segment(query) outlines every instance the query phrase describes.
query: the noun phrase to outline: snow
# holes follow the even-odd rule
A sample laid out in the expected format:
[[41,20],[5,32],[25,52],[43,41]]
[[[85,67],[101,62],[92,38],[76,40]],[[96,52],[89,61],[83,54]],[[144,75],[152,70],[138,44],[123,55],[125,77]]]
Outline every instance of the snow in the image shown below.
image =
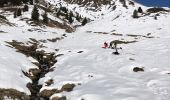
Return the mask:
[[[162,14],[158,15],[158,20],[154,20],[153,15],[142,17],[138,19],[133,19],[131,16],[133,12],[134,8],[125,9],[124,7],[120,12],[121,7],[114,12],[111,12],[91,22],[84,26],[77,29],[76,32],[67,34],[67,37],[55,43],[48,42],[43,44],[48,48],[41,48],[47,52],[54,51],[54,49],[59,49],[59,51],[54,53],[61,54],[65,54],[62,56],[57,58],[58,62],[52,67],[55,67],[54,71],[46,74],[45,77],[40,79],[39,84],[43,85],[41,91],[45,89],[60,89],[65,83],[72,83],[76,84],[75,88],[70,92],[63,92],[59,94],[55,94],[50,98],[57,96],[66,96],[68,100],[83,100],[81,99],[90,100],[170,100],[170,79],[169,75],[170,71],[170,22],[170,13]],[[36,68],[36,66],[31,63],[36,59],[28,58],[24,55],[19,53],[14,49],[6,46],[5,41],[17,40],[26,43],[30,38],[34,38],[38,40],[43,39],[47,39],[56,37],[60,37],[65,33],[64,30],[51,28],[46,28],[36,27],[48,32],[38,32],[36,31],[30,32],[26,30],[34,27],[28,25],[23,21],[18,21],[19,19],[14,19],[9,15],[10,22],[17,23],[19,25],[16,27],[1,26],[0,29],[9,33],[0,34],[0,64],[1,68],[0,73],[0,88],[14,88],[25,93],[30,94],[29,90],[26,88],[26,84],[32,81],[23,75],[22,70],[27,72],[31,68]],[[122,47],[123,49],[119,51],[120,55],[114,55],[111,53],[115,50],[109,48],[105,49],[102,48],[104,42],[110,42],[114,40],[131,41],[137,41],[137,42],[125,44],[118,44],[118,47]],[[133,67],[144,67],[144,72],[134,72]],[[53,79],[54,83],[49,86],[45,86],[48,79]],[[122,34],[124,36],[119,36],[111,35],[115,29],[114,33]],[[149,32],[153,38],[142,37],[147,35]],[[132,37],[127,35],[127,34],[136,35],[140,35],[142,36]],[[95,32],[104,32],[109,34],[99,34]],[[28,17],[29,14],[25,14],[24,17]],[[121,17],[116,18],[119,14]],[[84,52],[77,53],[82,50]],[[130,60],[131,58],[135,60]]]

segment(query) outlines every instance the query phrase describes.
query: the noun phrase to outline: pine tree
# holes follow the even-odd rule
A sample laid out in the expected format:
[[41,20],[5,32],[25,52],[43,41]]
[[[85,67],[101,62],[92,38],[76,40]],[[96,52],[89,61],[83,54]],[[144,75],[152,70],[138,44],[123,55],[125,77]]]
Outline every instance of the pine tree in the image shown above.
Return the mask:
[[32,14],[31,16],[32,20],[37,20],[38,22],[39,18],[39,12],[37,6],[35,5],[33,9]]
[[139,12],[135,9],[133,13],[133,18],[139,18],[138,13]]
[[14,14],[14,18],[18,17],[17,16],[17,11],[15,11]]
[[25,12],[29,10],[29,9],[28,5],[24,5],[23,12]]
[[69,15],[68,19],[70,23],[74,23],[72,22],[74,21],[71,15]]
[[83,27],[85,24],[86,26],[87,20],[87,18],[84,18],[82,22]]
[[34,4],[33,0],[29,0],[29,2],[32,6]]
[[59,17],[61,12],[60,13],[60,9],[58,9],[56,15],[58,17]]
[[47,24],[48,24],[49,20],[47,13],[46,11],[42,16],[43,18],[43,22]]
[[13,5],[18,5],[22,4],[22,0],[9,0],[9,2]]
[[23,3],[27,4],[30,0],[22,0]]
[[16,15],[19,16],[23,15],[22,14],[22,12],[20,8],[18,8]]
[[80,17],[78,13],[76,16],[76,20],[80,22]]
[[138,10],[139,13],[143,13],[143,11],[141,7],[139,7]]

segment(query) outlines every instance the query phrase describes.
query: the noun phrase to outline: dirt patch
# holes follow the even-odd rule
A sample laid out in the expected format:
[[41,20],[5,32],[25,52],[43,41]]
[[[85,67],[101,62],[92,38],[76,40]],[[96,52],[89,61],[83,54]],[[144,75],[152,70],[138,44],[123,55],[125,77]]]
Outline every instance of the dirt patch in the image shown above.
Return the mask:
[[127,36],[134,37],[136,38],[139,37],[152,38],[156,38],[153,36],[149,36],[152,34],[150,33],[146,34],[148,35],[137,35],[131,34],[127,34]]
[[0,92],[0,100],[2,100],[6,99],[4,100],[8,99],[9,100],[9,99],[12,100],[30,100],[29,96],[22,92],[20,92],[14,89],[2,89],[1,87]]
[[108,34],[110,33],[104,32],[94,32],[92,33],[104,34]]
[[63,38],[55,37],[57,38],[47,39],[47,40],[51,42],[55,42],[62,39]]
[[[40,92],[40,96],[44,98],[50,98],[53,94],[60,93],[64,91],[69,92],[71,92],[76,85],[75,84],[71,84],[67,83],[68,84],[63,85],[61,89],[53,89],[47,90],[49,89],[44,89],[44,90]],[[63,99],[65,100],[64,97]],[[56,100],[58,100],[57,98]],[[59,100],[60,100],[60,99],[59,98]],[[61,98],[61,100],[62,100],[62,99]]]
[[125,44],[134,43],[138,41],[127,41],[117,40],[113,40],[115,41],[111,41],[114,45],[114,43],[121,44]]
[[119,36],[123,36],[123,34],[115,33],[111,33],[111,35]]
[[66,97],[67,96],[63,96],[61,97],[56,96],[51,99],[53,100],[67,100]]

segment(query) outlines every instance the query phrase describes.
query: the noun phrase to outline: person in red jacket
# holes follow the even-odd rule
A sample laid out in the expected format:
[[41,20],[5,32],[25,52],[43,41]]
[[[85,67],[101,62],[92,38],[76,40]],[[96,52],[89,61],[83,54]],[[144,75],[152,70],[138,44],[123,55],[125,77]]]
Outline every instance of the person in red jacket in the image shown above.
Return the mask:
[[108,43],[106,42],[104,42],[104,47],[102,48],[108,48]]

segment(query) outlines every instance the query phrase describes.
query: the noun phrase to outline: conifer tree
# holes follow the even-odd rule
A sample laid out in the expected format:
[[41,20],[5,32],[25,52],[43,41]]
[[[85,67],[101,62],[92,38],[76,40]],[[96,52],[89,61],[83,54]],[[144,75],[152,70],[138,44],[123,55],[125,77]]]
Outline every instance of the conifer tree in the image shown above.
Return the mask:
[[29,9],[28,5],[24,5],[23,12],[25,12],[29,10]]
[[17,16],[17,11],[15,11],[14,14],[14,18],[18,17]]
[[19,16],[23,15],[22,14],[21,8],[18,8],[16,15]]
[[69,15],[68,19],[70,23],[74,23],[72,22],[74,21],[71,15]]
[[38,22],[39,18],[39,12],[37,6],[35,5],[33,9],[32,14],[31,16],[32,20],[37,20]]
[[60,13],[60,9],[56,9],[56,16],[59,17],[61,12]]
[[32,6],[34,4],[33,0],[30,0],[29,2]]
[[83,27],[85,24],[86,26],[87,20],[87,18],[84,18],[82,22]]
[[80,22],[80,17],[78,13],[76,16],[76,20]]
[[48,24],[49,20],[47,13],[46,11],[42,16],[43,18],[43,22],[47,24]]

